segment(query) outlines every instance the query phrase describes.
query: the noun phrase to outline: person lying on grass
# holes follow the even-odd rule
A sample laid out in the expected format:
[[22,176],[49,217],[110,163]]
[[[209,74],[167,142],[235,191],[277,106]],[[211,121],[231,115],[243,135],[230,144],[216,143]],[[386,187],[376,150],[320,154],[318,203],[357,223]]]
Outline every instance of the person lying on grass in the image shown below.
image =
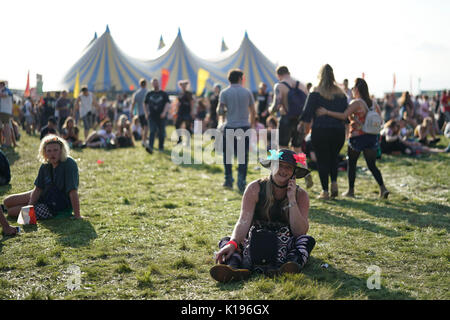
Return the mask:
[[73,212],[76,219],[81,219],[79,199],[78,193],[79,177],[77,164],[73,158],[69,157],[69,147],[66,141],[61,137],[54,135],[48,135],[43,138],[40,145],[38,158],[42,164],[40,167],[38,175],[34,183],[36,187],[32,190],[24,193],[11,195],[6,198],[2,207],[2,211],[12,217],[17,217],[22,207],[29,205],[33,205],[35,210],[36,219],[47,219],[56,216],[71,216]]
[[315,244],[314,238],[306,235],[309,228],[308,218],[309,204],[308,193],[297,185],[295,179],[303,178],[310,173],[306,165],[306,156],[302,154],[296,154],[290,150],[283,149],[278,151],[270,150],[271,155],[266,159],[260,161],[262,166],[270,169],[270,175],[266,178],[257,180],[249,184],[243,195],[240,217],[236,224],[231,237],[224,237],[219,243],[220,250],[216,256],[216,265],[210,269],[210,274],[216,281],[223,282],[247,279],[252,272],[259,272],[270,276],[285,273],[298,273],[304,266]]
[[101,129],[97,131],[92,132],[88,137],[82,147],[99,148],[112,148],[116,147],[116,136],[113,132],[113,125],[112,121],[108,118],[106,118],[100,123]]

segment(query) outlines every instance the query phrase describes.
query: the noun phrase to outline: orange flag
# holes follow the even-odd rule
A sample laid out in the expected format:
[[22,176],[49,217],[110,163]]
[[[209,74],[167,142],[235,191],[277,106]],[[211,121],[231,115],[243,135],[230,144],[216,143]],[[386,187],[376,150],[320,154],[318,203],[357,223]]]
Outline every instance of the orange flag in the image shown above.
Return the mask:
[[169,80],[170,75],[170,71],[166,69],[162,69],[161,74],[161,90],[165,91],[168,82]]
[[31,94],[30,85],[29,76],[29,72],[28,70],[27,80],[26,89],[25,87],[24,97],[29,97]]

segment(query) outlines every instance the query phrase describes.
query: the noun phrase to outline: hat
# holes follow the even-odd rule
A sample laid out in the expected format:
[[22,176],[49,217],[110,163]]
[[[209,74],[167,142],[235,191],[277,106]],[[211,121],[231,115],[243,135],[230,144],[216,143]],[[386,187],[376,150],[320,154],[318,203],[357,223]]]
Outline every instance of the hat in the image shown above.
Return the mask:
[[266,168],[270,168],[273,161],[280,161],[291,164],[295,167],[295,175],[297,179],[306,177],[311,171],[307,168],[306,158],[306,154],[302,153],[297,154],[291,150],[285,149],[278,150],[280,151],[272,150],[268,151],[271,153],[266,159],[260,159],[260,164]]

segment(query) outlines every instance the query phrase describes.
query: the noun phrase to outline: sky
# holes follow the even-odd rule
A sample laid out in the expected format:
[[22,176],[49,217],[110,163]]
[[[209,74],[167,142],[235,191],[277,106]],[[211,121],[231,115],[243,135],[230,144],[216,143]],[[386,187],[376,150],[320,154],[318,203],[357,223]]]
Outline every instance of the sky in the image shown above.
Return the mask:
[[318,72],[322,65],[328,63],[333,67],[337,82],[347,78],[352,82],[364,73],[371,93],[381,96],[384,92],[392,91],[394,72],[397,80],[396,91],[438,90],[450,88],[450,0],[379,0],[375,1],[357,0],[275,0],[228,0],[224,1],[208,0],[177,1],[169,0],[128,0],[124,1],[82,0],[15,0],[2,2],[0,24],[2,35],[0,50],[0,79],[8,80],[10,89],[25,89],[27,74],[29,70],[31,86],[35,86],[36,74],[43,74],[43,91],[62,89],[59,84],[64,75],[81,56],[83,50],[93,38],[96,31],[99,38],[108,25],[113,39],[122,51],[129,56],[145,60],[156,58],[160,35],[164,40],[166,46],[170,46],[177,34],[179,28],[186,44],[193,53],[202,58],[213,58],[219,54],[223,37],[231,53],[237,50],[247,30],[250,39],[268,59],[277,64],[288,66],[293,76],[305,83],[310,82],[316,85]]

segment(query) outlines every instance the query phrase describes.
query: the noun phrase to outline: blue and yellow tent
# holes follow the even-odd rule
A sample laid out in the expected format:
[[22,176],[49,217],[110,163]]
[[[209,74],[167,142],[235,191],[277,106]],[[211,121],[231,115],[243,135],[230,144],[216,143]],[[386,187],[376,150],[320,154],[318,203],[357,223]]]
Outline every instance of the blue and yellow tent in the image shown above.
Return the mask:
[[147,67],[147,71],[155,77],[161,79],[164,72],[168,76],[167,83],[165,87],[165,91],[174,93],[181,90],[177,84],[179,80],[189,80],[191,90],[197,93],[199,81],[199,75],[206,81],[203,85],[211,89],[215,83],[227,84],[227,78],[225,74],[215,67],[215,63],[199,58],[191,52],[184,42],[179,29],[177,36],[170,48],[159,57],[155,59],[146,62]]
[[87,85],[90,91],[103,92],[112,90],[117,91],[129,91],[134,90],[139,87],[138,83],[140,78],[151,78],[147,65],[142,61],[130,57],[124,54],[115,43],[110,33],[109,26],[100,38],[94,40],[89,44],[81,58],[72,66],[63,79],[63,84],[69,91],[73,91],[75,84],[77,72],[79,72],[81,85]]
[[245,81],[243,85],[253,92],[257,92],[260,81],[267,84],[268,90],[270,90],[277,81],[276,74],[276,65],[267,58],[264,55],[251,41],[248,36],[247,32],[246,32],[238,50],[229,56],[219,61],[215,62],[215,67],[219,69],[222,73],[226,75],[230,69],[237,68],[241,69],[244,73]]

